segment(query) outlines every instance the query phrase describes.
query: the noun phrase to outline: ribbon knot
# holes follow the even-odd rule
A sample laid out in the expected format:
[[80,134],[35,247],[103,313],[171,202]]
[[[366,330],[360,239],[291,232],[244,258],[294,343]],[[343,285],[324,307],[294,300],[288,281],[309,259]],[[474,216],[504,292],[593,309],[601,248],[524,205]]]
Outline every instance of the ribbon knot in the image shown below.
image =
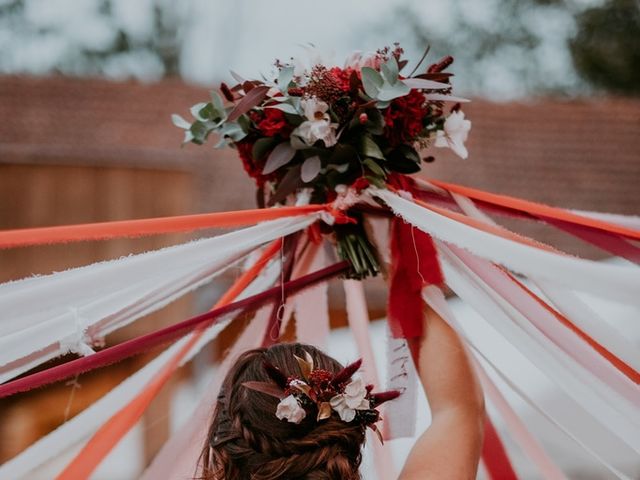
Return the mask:
[[73,319],[75,329],[71,334],[59,341],[60,348],[64,353],[71,352],[82,356],[86,356],[96,353],[91,346],[92,342],[92,338],[88,334],[88,325],[84,318],[81,316],[77,307],[69,307],[68,309]]

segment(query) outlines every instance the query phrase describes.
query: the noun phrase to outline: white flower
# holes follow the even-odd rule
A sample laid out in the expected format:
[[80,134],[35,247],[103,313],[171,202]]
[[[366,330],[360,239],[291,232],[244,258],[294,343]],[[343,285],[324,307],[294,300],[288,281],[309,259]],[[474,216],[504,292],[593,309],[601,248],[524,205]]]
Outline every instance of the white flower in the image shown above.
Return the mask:
[[348,57],[346,61],[344,67],[353,69],[359,71],[364,67],[368,67],[372,68],[376,70],[380,70],[380,66],[382,62],[381,56],[376,53],[370,53],[364,54],[360,51],[356,51]]
[[339,415],[342,420],[346,422],[350,422],[355,418],[356,410],[366,410],[370,408],[370,402],[364,397],[367,395],[367,391],[362,379],[356,378],[347,385],[343,394],[335,395],[330,401],[331,406]]
[[298,424],[305,418],[306,414],[305,410],[300,406],[295,396],[289,395],[280,401],[277,407],[276,415],[279,420],[285,419],[289,422]]
[[457,111],[450,114],[445,121],[444,126],[444,131],[438,131],[434,145],[437,147],[449,147],[459,156],[465,160],[468,156],[468,152],[464,144],[467,139],[471,126],[471,121],[465,119],[465,114],[461,111]]
[[329,115],[327,111],[329,107],[327,103],[314,97],[300,101],[307,119],[292,132],[292,135],[299,137],[309,146],[313,145],[318,140],[322,140],[327,148],[337,144],[336,131],[337,124],[331,123]]

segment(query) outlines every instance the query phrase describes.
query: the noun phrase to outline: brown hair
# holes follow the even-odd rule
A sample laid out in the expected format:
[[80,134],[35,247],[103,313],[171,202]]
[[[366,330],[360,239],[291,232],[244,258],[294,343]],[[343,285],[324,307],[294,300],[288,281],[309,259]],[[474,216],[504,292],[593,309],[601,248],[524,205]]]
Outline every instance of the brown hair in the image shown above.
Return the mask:
[[365,428],[362,424],[342,422],[336,414],[320,422],[316,421],[315,415],[309,415],[297,424],[278,419],[275,415],[278,399],[242,386],[243,381],[271,381],[263,368],[263,360],[267,360],[288,375],[301,376],[300,368],[294,356],[304,357],[305,350],[313,357],[315,367],[335,373],[343,369],[339,362],[312,346],[298,343],[284,343],[265,348],[250,350],[241,355],[224,380],[215,409],[207,440],[203,448],[199,462],[201,478],[205,480],[273,480],[278,479],[301,480],[361,480],[358,471],[361,460],[361,449],[365,439]]

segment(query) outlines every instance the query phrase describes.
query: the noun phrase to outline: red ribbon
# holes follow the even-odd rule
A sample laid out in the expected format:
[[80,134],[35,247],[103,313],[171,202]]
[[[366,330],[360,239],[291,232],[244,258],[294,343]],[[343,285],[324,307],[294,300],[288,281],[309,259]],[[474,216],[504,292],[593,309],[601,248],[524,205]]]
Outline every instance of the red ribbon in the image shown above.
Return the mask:
[[482,453],[482,460],[487,471],[488,475],[491,480],[519,480],[509,458],[503,443],[488,415],[485,420],[484,439]]
[[414,338],[422,336],[423,324],[423,301],[421,295],[423,287],[430,284],[442,285],[444,280],[437,257],[437,253],[432,238],[427,234],[397,217],[391,220],[391,254],[392,258],[388,304],[388,319],[392,335],[396,338]]

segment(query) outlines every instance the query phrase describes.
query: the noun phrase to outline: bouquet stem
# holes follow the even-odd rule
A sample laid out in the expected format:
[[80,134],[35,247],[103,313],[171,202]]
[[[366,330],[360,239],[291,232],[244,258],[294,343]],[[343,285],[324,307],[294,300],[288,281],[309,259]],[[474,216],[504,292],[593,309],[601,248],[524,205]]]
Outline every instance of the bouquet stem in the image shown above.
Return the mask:
[[[376,276],[380,271],[380,266],[376,250],[369,240],[362,224],[362,220],[361,216],[355,216],[358,220],[357,224],[338,225],[334,226],[337,240],[337,250],[338,254],[342,259],[350,262],[351,268],[346,274],[347,278],[356,279],[360,280],[370,276]],[[350,212],[350,216],[354,216]]]

